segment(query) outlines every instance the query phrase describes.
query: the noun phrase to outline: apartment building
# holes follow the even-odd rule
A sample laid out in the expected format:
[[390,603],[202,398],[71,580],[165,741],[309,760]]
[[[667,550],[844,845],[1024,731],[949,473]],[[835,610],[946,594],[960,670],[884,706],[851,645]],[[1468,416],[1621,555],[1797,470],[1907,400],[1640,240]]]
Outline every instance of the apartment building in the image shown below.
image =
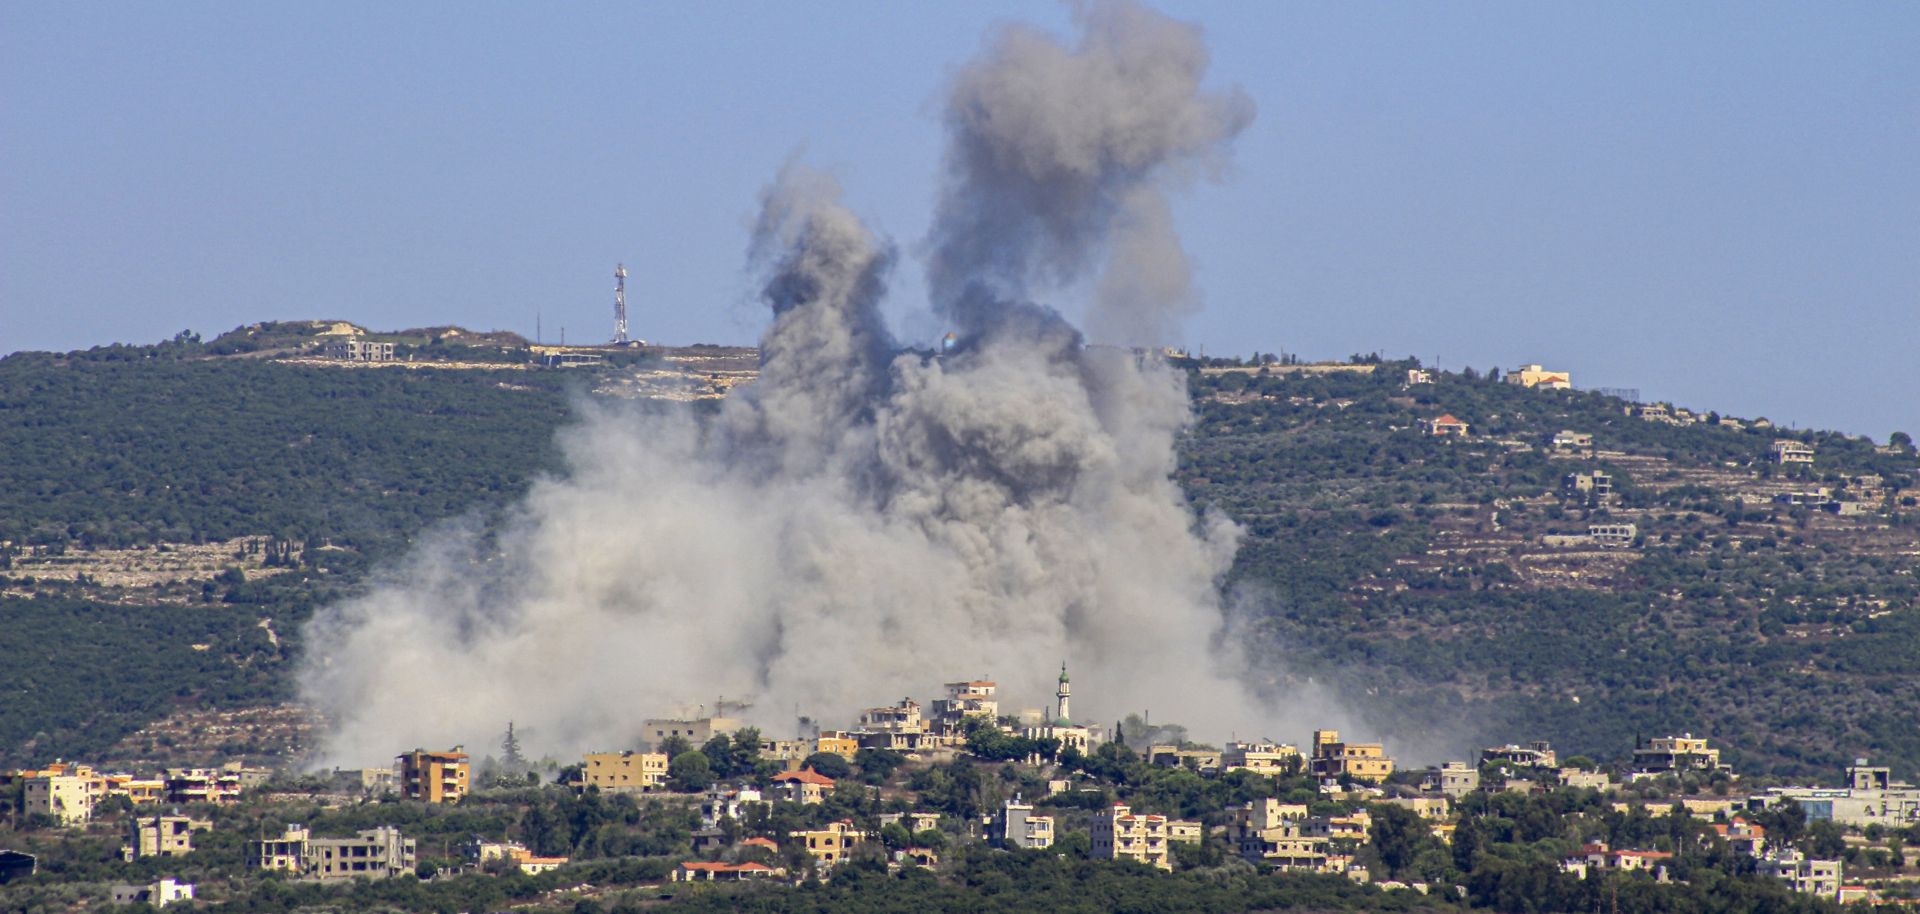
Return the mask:
[[196,831],[211,830],[211,821],[196,820],[183,816],[135,816],[131,823],[131,842],[125,849],[125,856],[130,859],[158,856],[178,856],[192,853],[192,834]]
[[470,769],[469,756],[458,745],[449,751],[433,752],[420,749],[397,756],[395,768],[402,798],[433,803],[453,803],[466,796],[470,788]]
[[611,793],[640,793],[665,789],[668,780],[670,759],[663,753],[623,751],[618,752],[589,753],[584,758],[582,772],[583,786]]
[[302,871],[308,878],[324,882],[348,880],[357,878],[382,879],[413,872],[418,864],[415,839],[404,838],[398,829],[389,826],[360,831],[354,838],[309,838],[301,855]]
[[1529,388],[1562,389],[1571,389],[1570,376],[1569,372],[1548,370],[1539,364],[1527,364],[1514,369],[1505,375],[1506,382]]
[[1093,819],[1091,831],[1091,856],[1097,859],[1128,859],[1164,870],[1171,871],[1169,819],[1163,815],[1134,814],[1127,805],[1116,803],[1106,815]]
[[829,823],[822,829],[789,832],[789,837],[799,842],[814,859],[823,866],[833,866],[845,860],[855,847],[866,841],[870,837],[867,833],[856,828],[849,819]]
[[1720,762],[1720,751],[1710,747],[1706,739],[1684,735],[1654,738],[1645,745],[1634,750],[1634,762],[1636,770],[1656,773],[1661,772],[1695,770],[1713,770],[1726,767]]
[[1313,734],[1313,752],[1309,762],[1312,775],[1323,778],[1338,778],[1342,776],[1377,783],[1383,781],[1393,773],[1394,761],[1385,755],[1382,744],[1347,743],[1342,741],[1337,730],[1316,730]]
[[1051,816],[1037,816],[1033,814],[1034,808],[1031,804],[1025,804],[1018,794],[1004,804],[994,835],[1001,846],[1028,849],[1044,849],[1052,846],[1055,837],[1054,820]]
[[1304,769],[1304,757],[1297,747],[1289,744],[1277,744],[1263,741],[1259,742],[1232,741],[1228,743],[1222,755],[1222,764],[1226,771],[1245,770],[1268,776],[1289,774]]

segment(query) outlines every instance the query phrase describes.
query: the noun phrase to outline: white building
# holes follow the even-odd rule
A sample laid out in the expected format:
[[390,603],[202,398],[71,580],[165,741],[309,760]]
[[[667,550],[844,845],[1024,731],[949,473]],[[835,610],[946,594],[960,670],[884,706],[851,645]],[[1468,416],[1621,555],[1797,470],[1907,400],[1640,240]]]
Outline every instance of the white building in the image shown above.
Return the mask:
[[84,825],[91,817],[95,798],[94,779],[80,775],[49,775],[28,779],[24,785],[23,810],[26,815],[46,815],[63,826]]
[[148,885],[117,885],[112,888],[113,903],[121,905],[143,903],[162,908],[170,904],[185,901],[191,901],[194,897],[194,885],[190,883],[179,883],[167,877]]
[[1033,805],[1021,802],[1021,797],[1017,796],[1004,804],[997,832],[997,838],[1002,846],[1029,849],[1044,849],[1052,846],[1055,837],[1054,820],[1051,816],[1033,816]]

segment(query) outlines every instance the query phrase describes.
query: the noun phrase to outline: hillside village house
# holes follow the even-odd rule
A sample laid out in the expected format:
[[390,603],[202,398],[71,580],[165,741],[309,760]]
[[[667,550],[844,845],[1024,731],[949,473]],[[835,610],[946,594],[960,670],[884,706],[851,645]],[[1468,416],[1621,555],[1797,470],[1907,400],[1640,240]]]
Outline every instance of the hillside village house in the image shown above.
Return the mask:
[[[1106,816],[1093,818],[1091,833],[1091,856],[1097,859],[1130,859],[1167,871],[1171,870],[1170,845],[1173,840],[1173,823],[1165,816],[1133,813],[1127,805],[1115,803]],[[1179,826],[1180,834],[1190,837],[1197,835],[1198,823],[1182,822]]]
[[1310,761],[1310,772],[1317,777],[1332,779],[1344,776],[1376,783],[1383,781],[1393,773],[1394,761],[1385,755],[1382,744],[1350,744],[1341,741],[1337,730],[1316,730],[1313,734],[1313,751]]
[[1433,384],[1432,371],[1423,369],[1407,369],[1406,385]]
[[1424,421],[1423,428],[1425,434],[1432,437],[1467,437],[1469,432],[1469,423],[1462,421],[1450,414],[1444,414],[1439,417]]
[[1569,495],[1581,497],[1590,496],[1600,500],[1607,500],[1613,491],[1611,474],[1598,470],[1568,474],[1563,478],[1562,487]]
[[673,882],[732,882],[784,877],[786,870],[751,861],[735,864],[710,861],[685,861],[678,866],[670,877]]
[[1036,816],[1032,804],[1024,803],[1017,793],[1014,798],[1005,802],[993,833],[1000,846],[1028,849],[1044,849],[1052,846],[1055,837],[1054,820],[1051,816]]
[[798,841],[817,862],[825,866],[832,866],[844,861],[854,848],[867,840],[870,836],[856,827],[849,819],[829,823],[821,829],[789,832],[789,837]]
[[1422,790],[1438,792],[1452,799],[1458,799],[1480,788],[1480,776],[1479,769],[1462,761],[1448,761],[1438,768],[1430,770],[1422,784]]
[[353,838],[309,838],[301,855],[301,872],[308,878],[324,882],[357,879],[381,879],[412,873],[418,864],[415,839],[404,838],[398,829],[387,826],[361,831]]
[[1643,746],[1635,749],[1633,754],[1635,769],[1642,772],[1662,772],[1696,770],[1714,770],[1726,767],[1720,761],[1720,751],[1709,747],[1707,738],[1694,738],[1690,733],[1679,736],[1653,738]]
[[612,793],[641,793],[664,789],[668,778],[670,759],[663,753],[622,751],[618,752],[591,753],[584,756],[582,780],[585,787]]
[[971,680],[945,684],[946,698],[934,701],[933,710],[936,720],[945,728],[955,730],[962,728],[967,717],[976,717],[991,721],[998,718],[997,683],[985,680]]
[[1770,457],[1773,462],[1784,465],[1799,464],[1810,464],[1814,462],[1815,451],[1811,446],[1798,441],[1787,439],[1775,440],[1770,447]]
[[1566,450],[1589,449],[1593,447],[1593,438],[1592,434],[1566,430],[1562,430],[1554,435],[1550,442],[1552,447],[1559,450]]
[[153,883],[144,885],[117,885],[110,890],[113,904],[120,905],[145,904],[159,908],[182,902],[191,902],[194,898],[194,884],[178,882],[170,878],[163,878]]
[[382,362],[393,361],[395,357],[395,344],[391,342],[377,342],[354,337],[348,339],[327,341],[322,348],[323,354],[327,359],[361,362]]
[[157,856],[179,856],[192,852],[192,832],[211,830],[211,821],[195,820],[185,816],[136,816],[131,820],[131,843],[123,849],[123,857],[128,860]]
[[1541,364],[1527,364],[1506,373],[1505,379],[1508,383],[1530,388],[1563,389],[1571,389],[1570,374],[1566,372],[1545,370]]
[[1297,747],[1287,744],[1276,744],[1269,742],[1254,742],[1234,741],[1228,743],[1222,757],[1222,764],[1226,771],[1245,770],[1266,776],[1281,775],[1304,769],[1304,757]]
[[1552,768],[1557,766],[1557,754],[1546,741],[1534,741],[1524,747],[1517,744],[1511,744],[1483,749],[1481,753],[1481,764],[1505,762],[1521,767],[1536,768]]
[[822,803],[835,786],[835,780],[820,774],[809,767],[798,771],[778,773],[771,778],[772,785],[769,791],[772,799],[812,805]]
[[643,725],[642,735],[656,751],[670,738],[679,737],[695,747],[703,745],[718,734],[731,734],[742,728],[742,721],[730,718],[713,716],[705,717],[658,719],[647,719]]
[[525,875],[538,875],[555,869],[569,862],[568,857],[544,857],[535,855],[527,848],[516,842],[497,842],[477,841],[468,847],[469,858],[477,865],[484,868],[495,860],[507,861]]
[[434,752],[418,749],[398,756],[396,760],[396,772],[402,796],[407,799],[419,800],[430,803],[447,803],[456,802],[467,794],[470,788],[470,771],[469,756],[458,745],[451,751]]

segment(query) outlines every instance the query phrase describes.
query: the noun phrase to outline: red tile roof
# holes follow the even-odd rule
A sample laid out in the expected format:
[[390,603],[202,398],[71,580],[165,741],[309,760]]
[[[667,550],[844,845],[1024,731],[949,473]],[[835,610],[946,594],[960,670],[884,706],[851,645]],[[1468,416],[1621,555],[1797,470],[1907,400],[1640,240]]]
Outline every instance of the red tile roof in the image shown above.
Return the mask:
[[835,784],[835,780],[818,773],[811,768],[811,766],[795,772],[783,772],[775,775],[770,779],[776,783],[795,782],[818,785],[824,787],[831,787]]

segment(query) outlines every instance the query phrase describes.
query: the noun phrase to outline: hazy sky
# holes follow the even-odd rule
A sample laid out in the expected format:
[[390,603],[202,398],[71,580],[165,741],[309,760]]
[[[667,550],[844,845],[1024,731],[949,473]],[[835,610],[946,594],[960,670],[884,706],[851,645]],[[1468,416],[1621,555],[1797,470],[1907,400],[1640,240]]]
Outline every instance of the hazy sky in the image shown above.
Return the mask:
[[[755,195],[794,153],[841,176],[852,204],[902,248],[894,303],[904,335],[931,337],[918,256],[940,175],[939,89],[995,23],[1017,18],[1064,30],[1066,6],[1010,3],[225,3],[55,4],[0,2],[0,352],[153,341],[188,327],[208,336],[254,320],[329,317],[387,328],[448,323],[523,331],[587,342],[610,335],[612,265],[628,264],[633,334],[670,343],[752,341],[764,321],[741,267]],[[1160,8],[1204,25],[1214,53],[1213,84],[1240,84],[1261,108],[1220,182],[1202,181],[1176,206],[1208,305],[1180,341],[1219,354],[1283,351],[1324,358],[1371,350],[1481,368],[1535,361],[1572,371],[1576,386],[1638,387],[1646,398],[1874,435],[1920,427],[1920,4],[1166,3]]]

